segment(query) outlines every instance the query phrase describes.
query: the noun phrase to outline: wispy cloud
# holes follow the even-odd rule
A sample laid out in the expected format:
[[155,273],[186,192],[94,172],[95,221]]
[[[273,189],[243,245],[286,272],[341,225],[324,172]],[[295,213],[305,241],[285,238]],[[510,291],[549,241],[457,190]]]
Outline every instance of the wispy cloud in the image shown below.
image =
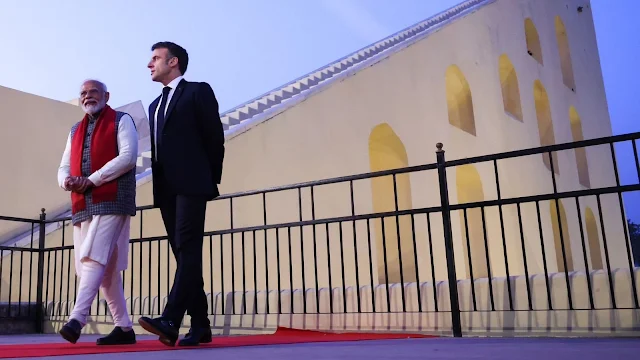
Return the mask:
[[341,20],[355,33],[367,41],[373,42],[394,32],[385,26],[379,21],[363,6],[352,0],[321,0],[321,4],[331,13]]

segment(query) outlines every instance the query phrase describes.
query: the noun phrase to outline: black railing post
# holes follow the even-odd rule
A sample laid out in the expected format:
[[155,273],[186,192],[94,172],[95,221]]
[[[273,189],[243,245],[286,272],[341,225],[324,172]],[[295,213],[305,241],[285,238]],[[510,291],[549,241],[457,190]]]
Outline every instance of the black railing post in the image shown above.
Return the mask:
[[437,166],[440,192],[443,226],[446,255],[449,288],[451,308],[452,329],[454,337],[462,337],[461,321],[460,314],[458,294],[454,252],[451,224],[450,208],[449,204],[448,191],[445,162],[445,154],[442,143],[437,143]]
[[39,225],[39,244],[37,252],[38,256],[36,299],[36,333],[43,333],[44,317],[43,291],[44,281],[44,258],[46,214],[44,207],[41,210]]

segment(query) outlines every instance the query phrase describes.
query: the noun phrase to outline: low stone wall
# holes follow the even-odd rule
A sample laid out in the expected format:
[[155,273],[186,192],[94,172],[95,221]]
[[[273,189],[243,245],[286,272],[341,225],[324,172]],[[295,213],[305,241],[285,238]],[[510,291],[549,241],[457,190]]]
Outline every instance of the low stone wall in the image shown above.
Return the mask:
[[[594,308],[591,309],[587,277],[584,272],[568,273],[572,306],[569,306],[566,273],[549,274],[547,279],[542,275],[529,276],[529,293],[526,276],[511,276],[511,302],[510,306],[506,278],[493,278],[490,288],[487,279],[469,280],[458,281],[462,329],[466,336],[640,336],[640,309],[635,309],[631,276],[629,269],[615,269],[609,277],[602,269],[589,274]],[[249,292],[225,293],[224,311],[222,293],[208,294],[208,301],[213,303],[216,315],[210,316],[214,332],[223,335],[238,334],[269,333],[280,327],[320,330],[354,331],[414,332],[447,336],[451,336],[451,319],[448,282],[442,281],[435,283],[423,282],[418,289],[416,283],[383,285],[378,285],[373,290],[367,285],[358,290],[354,287],[334,288],[332,293],[327,289],[308,289],[304,298],[302,290],[282,290],[279,305],[277,291],[269,291],[268,296],[270,314],[264,314],[267,310],[267,292]],[[45,332],[55,332],[64,324],[73,304],[49,303],[47,307],[48,320],[45,325]],[[95,316],[84,331],[88,333],[108,333],[113,326],[109,315]],[[143,313],[151,307],[151,316],[158,316],[158,297],[134,299],[133,308],[138,309],[142,300]],[[636,295],[640,297],[640,267],[634,270]],[[108,313],[103,299],[100,304],[100,314]],[[609,283],[610,277],[616,306],[614,310]],[[189,319],[187,315],[182,328],[188,329]],[[167,301],[162,298],[161,309]],[[98,303],[94,302],[94,314]],[[475,307],[472,301],[475,292]],[[307,307],[303,315],[305,300]],[[548,282],[550,291],[546,292]]]
[[27,303],[19,304],[11,304],[4,302],[0,302],[0,335],[21,334],[26,334],[35,333],[36,329],[36,305]]

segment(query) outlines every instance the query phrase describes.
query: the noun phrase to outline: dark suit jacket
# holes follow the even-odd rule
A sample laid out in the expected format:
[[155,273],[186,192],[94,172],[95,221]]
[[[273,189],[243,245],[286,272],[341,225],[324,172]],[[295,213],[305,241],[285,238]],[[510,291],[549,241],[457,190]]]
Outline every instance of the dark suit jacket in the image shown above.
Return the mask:
[[[157,134],[161,141],[158,147],[158,158],[156,162],[155,115],[161,96],[155,99],[149,106],[150,129],[151,133],[154,204],[158,205],[159,191],[166,189],[178,195],[197,196],[205,196],[209,201],[220,195],[217,185],[221,181],[223,162],[225,152],[223,127],[220,119],[218,102],[210,85],[204,82],[189,82],[183,79],[177,86],[168,106],[163,129]],[[156,177],[159,172],[164,176]]]

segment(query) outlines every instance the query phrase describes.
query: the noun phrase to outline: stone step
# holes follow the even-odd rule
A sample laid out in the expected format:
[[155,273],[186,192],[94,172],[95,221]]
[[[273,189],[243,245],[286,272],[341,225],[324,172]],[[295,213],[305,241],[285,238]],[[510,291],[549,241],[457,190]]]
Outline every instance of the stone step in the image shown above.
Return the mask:
[[0,302],[0,335],[31,334],[36,334],[36,307],[35,303],[26,303],[18,304],[14,303],[10,304],[6,302]]

